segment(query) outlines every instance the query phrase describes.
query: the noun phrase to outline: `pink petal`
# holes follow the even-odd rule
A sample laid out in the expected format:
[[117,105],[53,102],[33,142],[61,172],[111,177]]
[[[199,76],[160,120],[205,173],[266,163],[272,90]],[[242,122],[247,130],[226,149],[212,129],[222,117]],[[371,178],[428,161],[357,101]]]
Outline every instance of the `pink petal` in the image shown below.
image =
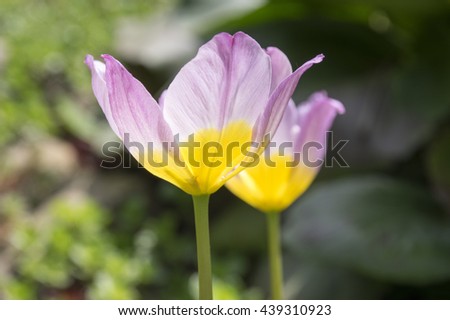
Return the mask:
[[85,64],[90,68],[92,76],[92,85],[94,94],[106,117],[111,127],[116,135],[120,136],[120,134],[116,124],[112,116],[111,107],[109,101],[108,93],[105,80],[105,70],[106,68],[104,63],[99,61],[94,60],[91,55],[87,55],[85,59]]
[[264,137],[264,135],[269,133],[273,136],[280,122],[286,107],[295,89],[302,74],[313,65],[319,63],[323,60],[324,56],[321,54],[305,63],[286,78],[279,84],[271,95],[263,113],[258,120],[257,126],[253,137],[258,141]]
[[286,55],[279,49],[275,47],[269,47],[265,50],[269,55],[271,59],[272,70],[272,74],[271,87],[270,92],[272,93],[279,84],[287,77],[292,74],[292,67]]
[[164,102],[167,91],[167,89],[163,91],[160,96],[158,100],[158,103],[161,109],[165,108],[164,107]]
[[161,141],[172,142],[172,135],[168,127],[163,118],[161,110],[157,103],[140,82],[136,79],[115,59],[111,56],[107,55],[102,55],[106,65],[105,77],[106,87],[108,94],[111,116],[110,124],[116,126],[120,137],[124,140],[125,134],[129,134],[129,141],[141,143],[146,148],[151,141],[154,147],[161,147]]
[[162,158],[173,164],[173,153],[168,144],[174,140],[170,129],[164,120],[160,107],[140,82],[133,77],[117,60],[108,55],[103,55],[106,65],[98,61],[94,61],[90,55],[86,59],[86,64],[90,67],[93,77],[93,88],[96,96],[111,126],[133,156],[151,173],[166,180],[188,192],[197,193],[196,186],[191,182],[195,180],[187,169],[181,166],[172,165],[164,166],[153,166],[150,161],[157,161],[161,164],[159,157],[163,154],[169,155]]
[[174,133],[179,133],[185,136],[206,128],[212,128],[221,129],[232,121],[243,120],[252,127],[261,113],[261,109],[266,103],[269,96],[271,72],[270,58],[254,39],[243,33],[239,32],[232,36],[226,33],[219,34],[200,48],[197,56],[183,67],[169,86],[164,102],[164,116]]
[[274,136],[272,137],[271,141],[275,143],[278,148],[282,143],[287,142],[291,143],[292,148],[289,148],[288,152],[293,152],[293,146],[297,136],[300,131],[298,115],[298,111],[296,106],[293,100],[291,99],[288,104]]
[[[329,131],[337,114],[343,114],[346,110],[340,101],[329,98],[325,92],[318,92],[311,95],[307,102],[301,104],[297,110],[298,116],[298,123],[300,127],[300,131],[295,144],[295,150],[298,152],[308,152],[308,157],[309,161],[323,160],[326,152],[326,132]],[[308,149],[304,149],[304,146],[308,143],[313,143],[318,146],[323,146],[320,148],[312,147]]]

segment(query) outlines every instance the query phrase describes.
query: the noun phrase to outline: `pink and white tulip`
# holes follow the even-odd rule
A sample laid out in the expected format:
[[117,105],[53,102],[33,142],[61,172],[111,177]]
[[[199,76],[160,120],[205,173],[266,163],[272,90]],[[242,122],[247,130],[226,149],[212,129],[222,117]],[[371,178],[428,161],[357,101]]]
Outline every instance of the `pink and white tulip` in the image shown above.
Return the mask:
[[336,116],[345,112],[345,109],[341,102],[330,98],[323,92],[316,92],[305,102],[296,107],[292,99],[290,102],[275,134],[271,141],[273,148],[267,148],[257,163],[249,167],[228,181],[225,186],[237,196],[249,204],[263,212],[270,213],[279,213],[293,203],[311,184],[324,162],[326,150],[326,133],[331,127]]
[[[122,141],[128,141],[141,144],[144,149],[138,150],[125,143],[132,155],[151,173],[168,181],[192,195],[211,194],[221,187],[224,183],[242,170],[241,165],[247,155],[235,149],[213,158],[221,163],[218,167],[205,164],[204,150],[196,151],[192,154],[193,161],[184,149],[173,149],[169,147],[189,140],[190,135],[203,147],[209,142],[216,142],[225,149],[232,143],[238,142],[240,146],[247,142],[261,143],[266,134],[274,133],[302,74],[313,65],[322,61],[324,55],[319,55],[293,71],[287,57],[277,48],[262,49],[256,41],[244,33],[239,32],[233,35],[221,32],[200,48],[196,56],[181,69],[157,103],[154,98],[137,79],[132,76],[116,59],[109,55],[102,55],[104,63],[88,55],[85,61],[91,70],[93,91],[112,129]],[[150,154],[160,160],[167,156],[167,165],[159,166],[148,160]],[[184,165],[180,165],[180,159]]]

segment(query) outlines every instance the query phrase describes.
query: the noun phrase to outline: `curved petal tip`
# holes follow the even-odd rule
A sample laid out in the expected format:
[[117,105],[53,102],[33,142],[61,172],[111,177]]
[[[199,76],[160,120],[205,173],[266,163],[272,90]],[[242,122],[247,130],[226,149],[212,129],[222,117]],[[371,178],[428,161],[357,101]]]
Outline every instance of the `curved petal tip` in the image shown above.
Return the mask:
[[115,58],[108,54],[102,54],[101,56],[105,61],[108,60],[116,60]]
[[338,113],[339,114],[344,114],[346,111],[344,105],[339,101],[334,99],[330,99],[330,102],[331,104],[335,109]]
[[92,68],[94,60],[93,56],[89,54],[88,53],[85,57],[84,62],[89,68]]
[[325,102],[335,109],[338,114],[344,114],[346,110],[345,109],[344,105],[339,101],[335,99],[329,97],[326,91],[320,91],[313,94],[312,93],[311,99],[314,101],[323,101]]
[[325,55],[321,54],[318,55],[314,58],[311,60],[310,61],[310,62],[315,63],[319,63],[323,61],[325,57]]

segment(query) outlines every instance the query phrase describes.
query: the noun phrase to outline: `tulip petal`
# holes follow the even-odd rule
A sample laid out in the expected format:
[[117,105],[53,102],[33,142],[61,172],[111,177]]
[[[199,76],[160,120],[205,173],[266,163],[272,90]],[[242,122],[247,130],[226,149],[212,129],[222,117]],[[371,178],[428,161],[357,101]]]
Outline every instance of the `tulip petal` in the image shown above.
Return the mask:
[[93,60],[92,56],[86,56],[86,64],[90,67],[93,78],[93,87],[95,95],[105,114],[111,126],[133,156],[151,173],[168,181],[186,191],[193,194],[197,191],[194,179],[188,170],[175,162],[173,150],[169,149],[168,143],[173,142],[173,136],[170,129],[163,118],[161,109],[142,84],[131,75],[119,62],[109,55],[103,55],[106,65],[99,61]]
[[269,134],[273,136],[280,122],[286,107],[295,89],[302,74],[313,65],[319,63],[323,60],[324,56],[321,54],[305,63],[286,78],[277,86],[271,95],[264,111],[260,118],[258,120],[257,127],[255,131],[254,138],[256,141],[260,141],[264,135]]
[[269,97],[271,78],[271,71],[270,58],[255,40],[242,32],[238,32],[233,36],[226,33],[219,34],[200,48],[197,56],[183,67],[170,85],[164,100],[164,116],[174,133],[178,133],[182,136],[187,136],[204,129],[216,129],[220,130],[233,121],[245,121],[252,128],[261,112],[261,106],[265,105]]
[[167,91],[167,89],[163,91],[160,96],[158,100],[158,103],[161,109],[162,109],[164,108],[164,104],[165,98]]
[[105,64],[102,62],[94,60],[93,55],[87,55],[85,59],[85,64],[90,68],[92,76],[92,86],[94,94],[98,101],[111,127],[116,135],[120,137],[120,134],[116,124],[112,116],[111,107],[109,102],[108,91],[106,86],[105,77]]
[[260,162],[257,166],[248,168],[226,182],[226,186],[231,192],[249,204],[263,212],[269,213],[280,212],[287,208],[300,195],[305,191],[310,184],[316,172],[303,171],[304,175],[300,177],[296,175],[294,180],[292,175],[298,168],[289,168],[285,165],[293,160],[290,157],[277,155],[270,158],[274,165],[270,165],[266,162]]
[[[283,148],[282,152],[285,154],[294,154],[294,144],[300,131],[298,116],[298,111],[296,106],[293,100],[291,99],[288,104],[286,108],[281,121],[274,135],[271,140],[275,144],[277,148],[277,152],[281,151],[280,148]],[[289,147],[288,148],[281,147],[283,144]],[[289,143],[289,146],[287,144],[285,143]]]
[[[326,132],[330,129],[337,114],[343,114],[345,109],[341,102],[334,99],[329,98],[325,92],[316,92],[304,103],[297,108],[298,118],[298,123],[300,127],[300,131],[294,146],[296,152],[305,152],[309,153],[301,156],[309,162],[323,161],[326,150]],[[307,143],[311,144],[311,148],[304,148]]]
[[125,134],[129,134],[129,141],[141,143],[145,147],[149,142],[153,142],[153,147],[162,148],[162,142],[168,142],[172,141],[172,135],[170,130],[164,120],[159,106],[155,100],[140,82],[136,79],[115,59],[111,56],[107,55],[103,55],[106,65],[105,79],[107,88],[112,118],[119,131],[119,136],[124,140]]
[[271,87],[270,92],[272,93],[279,84],[290,75],[292,74],[292,67],[286,55],[279,49],[275,47],[268,47],[266,50],[267,54],[271,57],[272,72]]

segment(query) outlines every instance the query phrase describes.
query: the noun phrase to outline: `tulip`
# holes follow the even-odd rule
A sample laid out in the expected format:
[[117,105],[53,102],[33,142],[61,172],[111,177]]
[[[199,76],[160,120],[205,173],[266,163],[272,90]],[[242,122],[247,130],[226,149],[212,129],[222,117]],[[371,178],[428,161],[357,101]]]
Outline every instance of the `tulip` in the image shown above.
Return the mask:
[[[200,298],[212,298],[208,219],[208,196],[218,190],[229,179],[244,169],[242,163],[247,159],[251,150],[257,154],[261,152],[264,136],[276,130],[288,102],[293,93],[302,74],[314,64],[322,61],[323,56],[319,55],[292,72],[289,62],[282,52],[275,48],[262,49],[256,41],[241,31],[233,35],[221,32],[200,48],[196,56],[182,68],[157,102],[141,83],[130,74],[116,59],[109,55],[101,55],[105,63],[95,60],[89,54],[85,61],[91,70],[93,91],[112,129],[142,166],[151,173],[173,184],[193,196],[198,250]],[[240,147],[250,143],[256,148],[244,152]]]
[[237,196],[252,206],[265,213],[268,220],[268,241],[272,294],[274,299],[282,299],[282,269],[280,248],[279,225],[280,213],[293,203],[310,185],[319,171],[324,160],[326,147],[326,133],[330,128],[337,114],[342,114],[345,110],[343,106],[339,101],[328,98],[325,93],[321,92],[312,95],[307,102],[297,108],[291,99],[277,130],[271,141],[272,147],[265,148],[264,155],[258,163],[249,163],[247,169],[241,172],[226,183],[226,187]]

